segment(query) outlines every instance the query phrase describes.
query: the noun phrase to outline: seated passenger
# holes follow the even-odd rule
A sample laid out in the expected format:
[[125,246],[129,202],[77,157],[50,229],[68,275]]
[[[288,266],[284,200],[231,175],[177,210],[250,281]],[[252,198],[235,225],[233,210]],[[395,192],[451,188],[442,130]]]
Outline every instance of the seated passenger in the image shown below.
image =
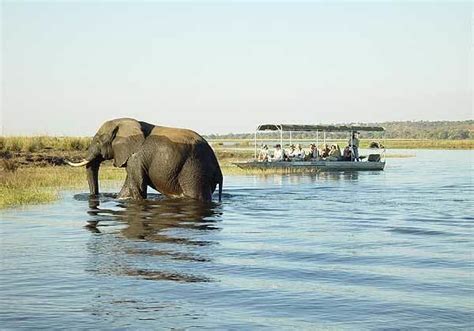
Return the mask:
[[299,158],[304,159],[306,154],[304,150],[302,148],[300,144],[297,144],[297,146],[294,154],[295,156],[295,157]]
[[344,148],[343,155],[342,159],[345,161],[351,161],[351,147],[349,146],[347,146]]
[[328,145],[326,143],[321,150],[320,152],[320,156],[323,158],[325,158],[329,156],[329,152],[330,150]]
[[282,149],[280,144],[276,144],[278,145],[275,145],[275,149],[273,157],[271,159],[272,163],[273,162],[283,161],[285,158],[285,153],[283,149]]
[[295,146],[293,143],[291,146],[290,144],[288,155],[290,158],[295,157],[297,156],[296,149],[295,151]]
[[315,144],[310,144],[310,152],[309,154],[310,158],[318,159],[319,157],[318,149],[317,148]]
[[341,156],[341,152],[339,146],[335,144],[331,145],[331,148],[328,154],[328,160],[331,161],[335,161],[340,160]]
[[264,144],[261,149],[258,156],[258,161],[263,162],[265,162],[269,160],[269,155],[268,146],[265,144]]

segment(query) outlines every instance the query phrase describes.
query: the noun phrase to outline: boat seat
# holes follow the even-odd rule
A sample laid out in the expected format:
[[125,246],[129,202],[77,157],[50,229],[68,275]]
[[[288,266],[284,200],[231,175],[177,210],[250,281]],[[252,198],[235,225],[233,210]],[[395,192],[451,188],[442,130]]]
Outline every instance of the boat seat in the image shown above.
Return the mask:
[[380,162],[381,158],[380,154],[369,154],[368,158],[368,162]]

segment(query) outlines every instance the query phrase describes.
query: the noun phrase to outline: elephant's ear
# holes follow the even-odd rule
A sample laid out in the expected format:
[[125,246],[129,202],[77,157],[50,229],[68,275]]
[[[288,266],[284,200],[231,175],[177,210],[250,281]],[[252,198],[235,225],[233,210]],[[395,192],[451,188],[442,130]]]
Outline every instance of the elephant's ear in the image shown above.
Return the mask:
[[119,124],[114,138],[112,142],[112,146],[114,157],[114,166],[121,167],[125,165],[129,157],[133,154],[139,150],[145,139],[145,137],[138,122],[135,121]]

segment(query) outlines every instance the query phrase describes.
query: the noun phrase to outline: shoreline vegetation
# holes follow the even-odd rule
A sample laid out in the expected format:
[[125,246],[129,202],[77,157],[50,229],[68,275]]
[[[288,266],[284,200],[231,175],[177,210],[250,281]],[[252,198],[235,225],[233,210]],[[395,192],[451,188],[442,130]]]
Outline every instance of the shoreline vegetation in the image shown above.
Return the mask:
[[[40,136],[38,137],[0,137],[0,209],[51,202],[57,200],[61,190],[72,188],[80,188],[87,191],[86,175],[84,169],[70,167],[65,164],[65,160],[77,161],[81,160],[92,138],[78,137],[58,137]],[[254,157],[254,139],[225,138],[213,139],[208,139],[214,149],[221,165],[224,175],[248,174],[248,172],[235,166],[232,162],[248,160]],[[387,157],[412,157],[416,155],[400,152],[390,153],[390,149],[474,149],[474,139],[445,139],[441,140],[427,139],[379,139],[388,150]],[[125,180],[125,170],[112,167],[111,162],[105,162],[100,171],[101,188],[107,187],[107,182]],[[294,144],[299,143],[306,147],[315,139],[300,138],[291,140]],[[258,139],[258,144],[265,143],[276,143],[277,139]],[[373,139],[361,139],[361,148],[366,148]],[[327,139],[331,143],[338,143],[342,146],[347,139]]]

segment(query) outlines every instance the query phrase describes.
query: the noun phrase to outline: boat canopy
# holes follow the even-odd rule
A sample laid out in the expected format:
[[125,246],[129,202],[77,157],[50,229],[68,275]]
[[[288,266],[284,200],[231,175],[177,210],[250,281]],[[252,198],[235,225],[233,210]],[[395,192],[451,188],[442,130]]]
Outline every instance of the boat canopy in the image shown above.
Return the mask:
[[263,124],[258,126],[257,131],[291,131],[296,132],[300,131],[313,132],[319,131],[336,132],[343,132],[366,131],[385,131],[384,127],[376,126],[362,126],[340,125],[309,125],[287,124]]

